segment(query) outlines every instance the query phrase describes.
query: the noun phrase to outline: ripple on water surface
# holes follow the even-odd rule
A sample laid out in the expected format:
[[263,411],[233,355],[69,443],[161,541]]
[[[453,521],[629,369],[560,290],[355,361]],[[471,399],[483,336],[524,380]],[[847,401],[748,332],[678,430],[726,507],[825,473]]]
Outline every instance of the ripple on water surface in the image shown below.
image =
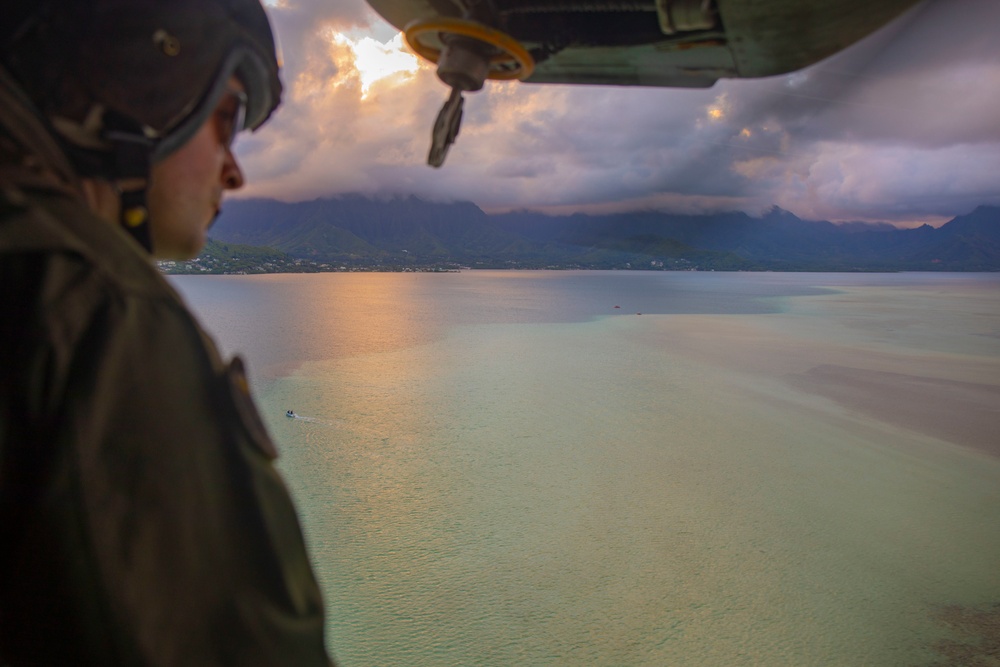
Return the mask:
[[[955,381],[988,412],[1000,372],[1000,348],[981,333],[1000,330],[1000,304],[994,292],[966,291],[948,281],[918,298],[906,277],[875,278],[877,294],[854,276],[834,286],[806,276],[781,276],[804,296],[778,299],[749,313],[579,317],[531,320],[520,307],[539,310],[537,291],[519,292],[514,280],[501,289],[514,321],[454,321],[426,336],[411,331],[403,344],[300,360],[296,372],[259,384],[263,406],[283,453],[281,463],[300,507],[328,603],[330,647],[343,665],[890,665],[971,664],[996,644],[1000,508],[998,459],[911,420],[880,397],[916,377],[909,394],[923,401],[960,399],[937,391]],[[862,406],[841,393],[852,382],[879,384]],[[418,285],[408,292],[413,299],[438,299]],[[944,312],[957,297],[965,306],[939,318],[925,313]],[[726,278],[712,277],[711,289],[723,290]],[[734,286],[754,277],[729,276]],[[304,419],[284,419],[288,407]]]

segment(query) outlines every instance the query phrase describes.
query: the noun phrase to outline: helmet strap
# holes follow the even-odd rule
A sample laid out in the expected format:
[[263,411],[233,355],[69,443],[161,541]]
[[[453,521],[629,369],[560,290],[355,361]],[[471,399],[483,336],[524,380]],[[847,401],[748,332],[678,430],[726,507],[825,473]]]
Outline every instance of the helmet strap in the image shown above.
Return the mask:
[[[157,142],[144,134],[141,127],[133,121],[113,112],[106,112],[104,120],[104,129],[102,139],[111,146],[108,172],[115,180],[140,179],[149,184],[152,156]],[[150,227],[146,193],[148,184],[138,188],[125,191],[119,189],[120,206],[119,223],[147,252],[152,253],[152,237]]]
[[119,221],[124,230],[132,236],[147,252],[152,253],[152,240],[148,209],[146,203],[146,186],[136,189],[119,192],[120,204],[120,210]]
[[[119,198],[119,223],[147,252],[152,253],[152,237],[150,229],[146,193],[150,177],[153,153],[158,143],[157,139],[147,136],[140,124],[116,112],[109,110],[103,113],[100,139],[106,148],[98,149],[82,146],[67,139],[59,133],[55,133],[80,176],[87,178],[99,178],[111,181]],[[145,185],[127,190],[122,189],[118,183],[127,180],[141,180]]]

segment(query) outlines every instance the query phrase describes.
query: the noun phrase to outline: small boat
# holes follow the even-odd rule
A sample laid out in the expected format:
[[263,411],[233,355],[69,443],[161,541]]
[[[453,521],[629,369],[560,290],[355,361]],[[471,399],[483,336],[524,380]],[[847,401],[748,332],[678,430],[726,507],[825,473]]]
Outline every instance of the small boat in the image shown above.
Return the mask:
[[286,417],[291,418],[295,418],[296,416],[296,414],[291,410],[287,410],[286,413]]

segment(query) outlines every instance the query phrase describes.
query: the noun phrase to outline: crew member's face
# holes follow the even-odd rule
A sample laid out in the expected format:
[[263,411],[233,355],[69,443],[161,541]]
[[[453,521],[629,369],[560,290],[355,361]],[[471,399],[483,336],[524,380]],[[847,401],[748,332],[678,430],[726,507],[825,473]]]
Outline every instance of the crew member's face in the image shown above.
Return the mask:
[[[239,101],[235,95],[226,93],[212,114],[189,141],[152,167],[148,196],[153,252],[158,259],[186,260],[197,256],[206,242],[207,231],[220,208],[224,190],[240,188],[244,182],[242,173],[230,149],[233,120],[239,110]],[[229,83],[230,90],[243,92],[243,85],[233,77]]]

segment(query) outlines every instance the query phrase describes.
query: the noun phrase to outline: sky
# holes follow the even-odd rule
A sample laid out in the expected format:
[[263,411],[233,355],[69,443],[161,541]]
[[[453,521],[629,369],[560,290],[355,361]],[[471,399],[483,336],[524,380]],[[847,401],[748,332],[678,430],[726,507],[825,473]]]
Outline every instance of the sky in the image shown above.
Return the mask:
[[436,78],[434,66],[409,52],[400,35],[361,0],[267,0],[266,4],[283,58],[284,103],[261,130],[238,139],[236,151],[249,183],[239,195],[297,201],[357,192],[371,196],[413,195],[434,201],[471,201],[489,213],[525,209],[557,214],[658,210],[691,214],[738,210],[757,215],[775,205],[811,220],[890,222],[900,226],[939,225],[982,204],[1000,205],[1000,41],[994,34],[1000,19],[999,0],[929,0],[896,22],[837,55],[796,73],[762,79],[722,80],[706,90],[488,82],[481,92],[467,94],[461,133],[440,170],[425,165],[432,124],[450,90]]

